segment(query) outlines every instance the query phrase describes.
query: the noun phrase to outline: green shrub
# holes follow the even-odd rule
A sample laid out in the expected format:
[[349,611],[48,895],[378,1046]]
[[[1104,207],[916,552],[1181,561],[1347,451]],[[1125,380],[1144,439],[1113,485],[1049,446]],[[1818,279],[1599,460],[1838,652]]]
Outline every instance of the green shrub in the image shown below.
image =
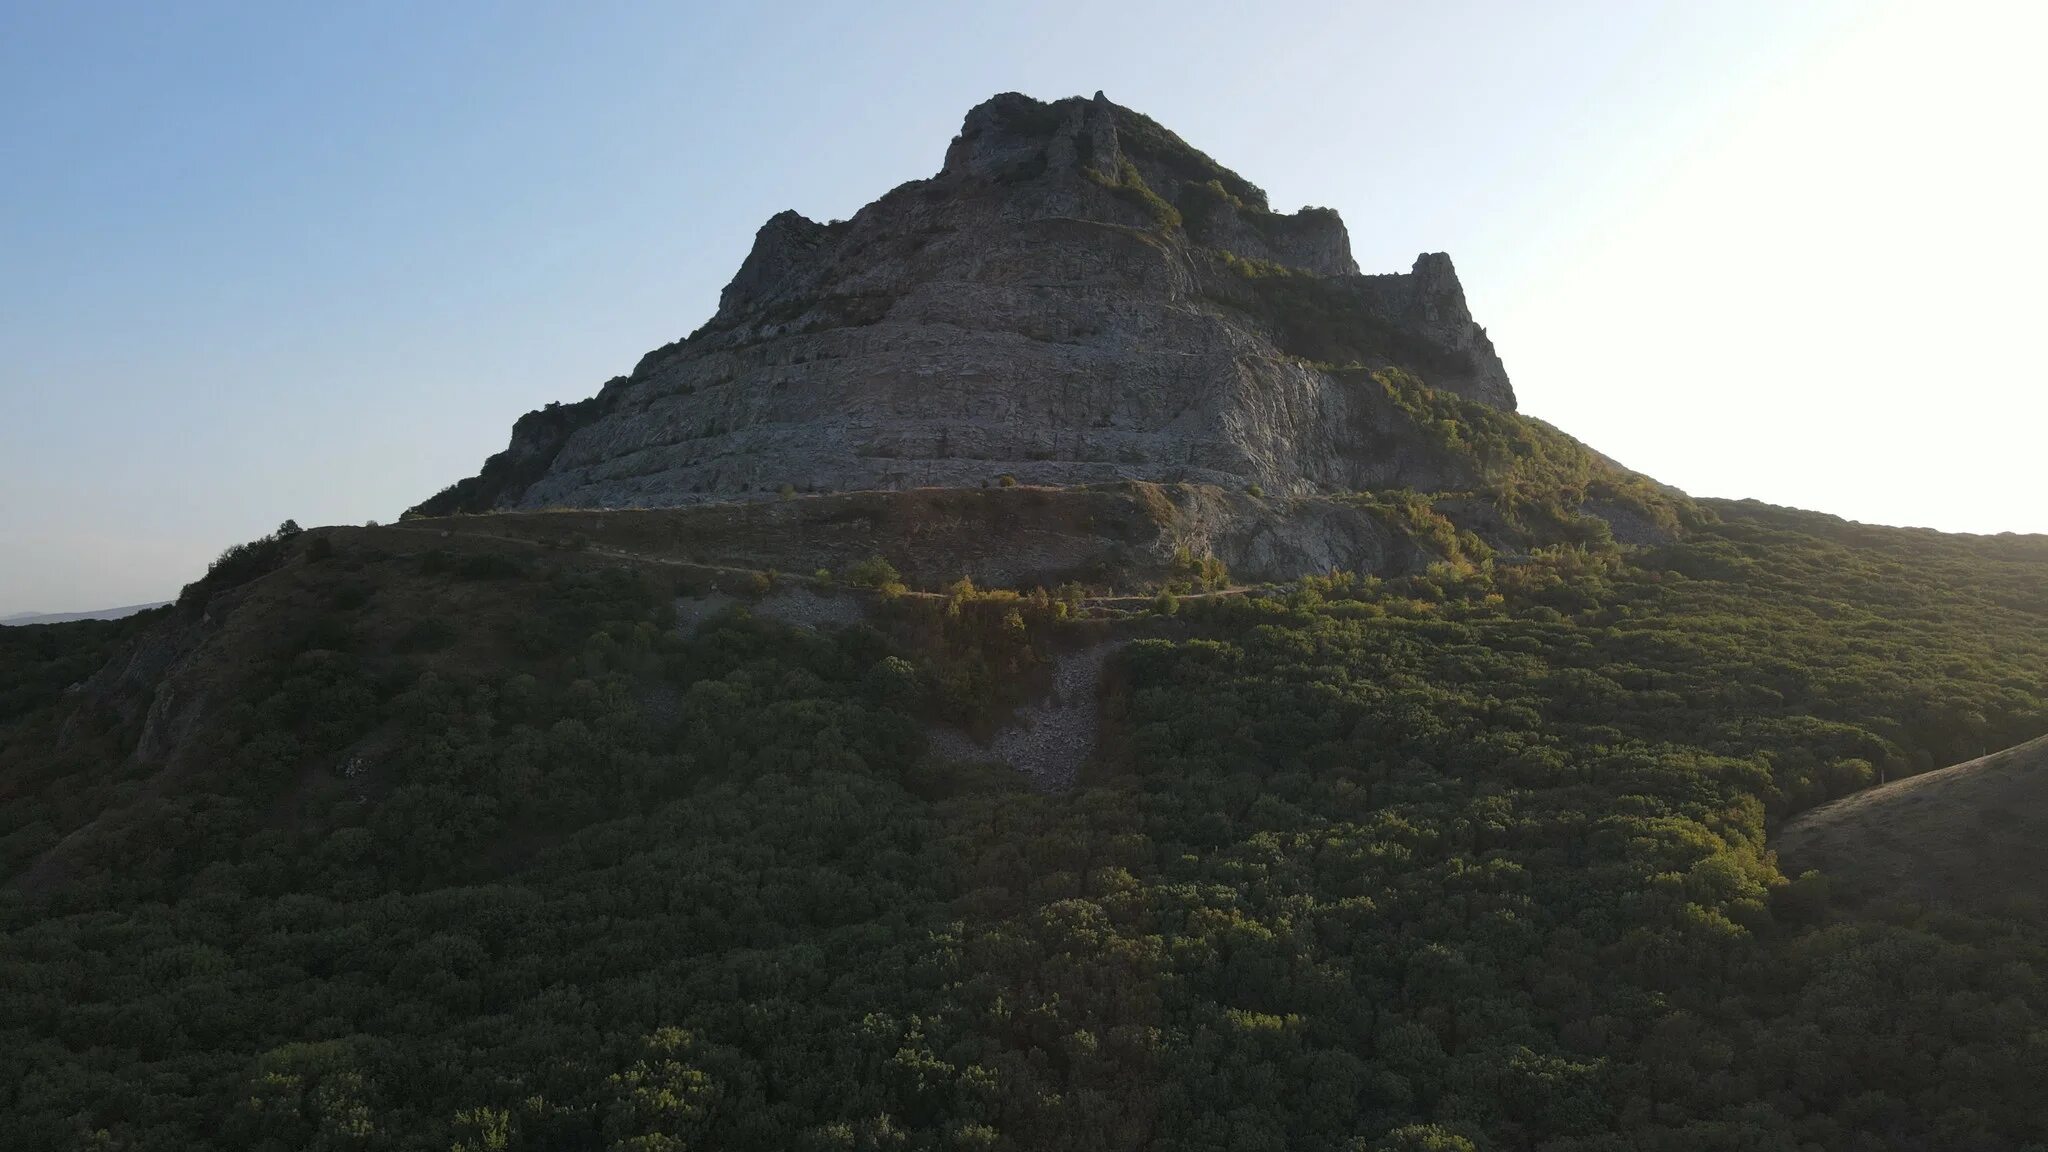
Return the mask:
[[857,563],[848,569],[845,574],[846,582],[857,586],[880,589],[890,585],[900,585],[900,573],[885,558],[877,554]]
[[455,575],[464,580],[477,581],[515,578],[524,574],[524,567],[512,557],[496,553],[480,553],[467,556],[455,565]]
[[395,650],[401,653],[420,653],[441,651],[451,645],[458,635],[453,625],[445,619],[431,617],[416,621],[400,634],[395,643]]
[[1205,552],[1198,556],[1186,545],[1177,546],[1169,567],[1169,586],[1181,590],[1207,591],[1229,587],[1230,579],[1226,565],[1211,553]]
[[1179,210],[1156,194],[1146,183],[1137,168],[1128,158],[1123,158],[1114,176],[1105,175],[1090,166],[1082,171],[1098,184],[1145,211],[1162,231],[1169,231],[1183,226]]

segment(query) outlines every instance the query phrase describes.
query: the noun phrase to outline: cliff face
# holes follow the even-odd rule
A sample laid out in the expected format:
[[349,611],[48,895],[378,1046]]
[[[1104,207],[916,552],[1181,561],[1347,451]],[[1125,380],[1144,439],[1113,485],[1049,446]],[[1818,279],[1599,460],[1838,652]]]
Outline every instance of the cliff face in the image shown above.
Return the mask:
[[1483,330],[1473,322],[1448,257],[1426,253],[1407,274],[1360,276],[1341,219],[1330,209],[1272,213],[1263,192],[1150,120],[1098,96],[1047,103],[1008,93],[972,109],[936,177],[899,186],[847,221],[821,224],[787,211],[767,221],[709,323],[687,339],[654,352],[590,400],[522,418],[510,450],[419,509],[434,513],[502,508],[663,506],[776,493],[983,485],[1006,473],[1025,483],[1066,485],[1117,480],[1190,481],[1292,494],[1392,486],[1428,489],[1466,484],[1461,464],[1394,430],[1384,393],[1337,367],[1402,367],[1437,388],[1511,411],[1513,389]]

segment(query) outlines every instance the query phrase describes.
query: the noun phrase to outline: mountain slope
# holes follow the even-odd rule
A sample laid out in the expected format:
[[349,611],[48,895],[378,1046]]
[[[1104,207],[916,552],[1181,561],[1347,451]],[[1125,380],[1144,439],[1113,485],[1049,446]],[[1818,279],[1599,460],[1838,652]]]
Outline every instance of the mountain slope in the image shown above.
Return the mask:
[[1782,831],[1777,848],[1788,873],[1816,869],[1825,874],[1840,893],[1858,901],[1918,901],[2040,917],[2048,913],[2048,894],[2040,880],[2048,871],[2048,736],[1991,755],[1862,791],[1800,816]]
[[[1726,502],[1680,542],[1548,550],[1517,564],[1438,566],[1387,582],[1345,574],[1203,598],[1066,601],[963,587],[900,594],[868,563],[801,580],[725,569],[686,554],[669,513],[543,513],[311,531],[238,551],[158,619],[37,629],[39,647],[5,648],[32,689],[0,732],[0,1145],[30,1148],[1049,1148],[2015,1148],[2043,1140],[2044,939],[2016,929],[1828,919],[1772,865],[1765,834],[1777,818],[1975,746],[2048,731],[2048,543],[1905,532]],[[1063,655],[1118,643],[1099,701],[1102,741],[1069,791],[1043,791],[1004,766],[958,761],[941,730],[999,731]],[[773,619],[795,587],[848,609],[798,626]],[[107,670],[68,692],[60,681],[97,657]]]

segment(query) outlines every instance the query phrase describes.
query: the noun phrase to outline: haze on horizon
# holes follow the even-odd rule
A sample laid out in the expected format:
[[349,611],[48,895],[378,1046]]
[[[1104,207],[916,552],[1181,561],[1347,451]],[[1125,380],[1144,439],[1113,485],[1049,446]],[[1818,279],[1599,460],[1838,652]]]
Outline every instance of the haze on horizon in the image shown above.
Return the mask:
[[1654,477],[1701,496],[1752,497],[1871,521],[1980,532],[2048,530],[2039,474],[2048,380],[2031,340],[2048,308],[2048,179],[2036,145],[2048,84],[2034,60],[2048,11],[2021,3],[1795,4],[1281,4],[1256,15],[1205,4],[1093,6],[791,5],[745,11],[611,5],[273,6],[10,5],[0,24],[0,615],[89,609],[169,598],[225,546],[293,518],[306,525],[386,518],[477,468],[522,411],[580,397],[706,319],[761,222],[779,209],[843,218],[897,183],[932,174],[967,108],[1004,89],[1047,98],[1105,90],[1267,189],[1276,209],[1321,203],[1342,212],[1364,271],[1404,271],[1419,251],[1447,250],[1528,411]]

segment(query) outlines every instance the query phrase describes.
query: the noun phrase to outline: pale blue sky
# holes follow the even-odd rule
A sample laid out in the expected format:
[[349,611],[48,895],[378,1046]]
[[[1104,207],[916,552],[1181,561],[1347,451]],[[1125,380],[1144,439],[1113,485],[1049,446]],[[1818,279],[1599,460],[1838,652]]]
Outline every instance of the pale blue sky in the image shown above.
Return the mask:
[[706,319],[761,221],[782,208],[840,218],[899,182],[933,173],[966,108],[1003,89],[1050,98],[1105,89],[1268,189],[1277,208],[1319,203],[1341,210],[1366,270],[1404,270],[1419,250],[1449,250],[1530,411],[1657,477],[1706,495],[1753,496],[1874,520],[1968,530],[2048,530],[2035,447],[2048,412],[2036,338],[2043,307],[2039,122],[2048,102],[2029,56],[2044,29],[2033,5],[1789,3],[1120,4],[100,4],[0,2],[0,612],[72,610],[172,596],[222,547],[293,517],[306,524],[384,519],[476,468],[525,409],[579,397]]

